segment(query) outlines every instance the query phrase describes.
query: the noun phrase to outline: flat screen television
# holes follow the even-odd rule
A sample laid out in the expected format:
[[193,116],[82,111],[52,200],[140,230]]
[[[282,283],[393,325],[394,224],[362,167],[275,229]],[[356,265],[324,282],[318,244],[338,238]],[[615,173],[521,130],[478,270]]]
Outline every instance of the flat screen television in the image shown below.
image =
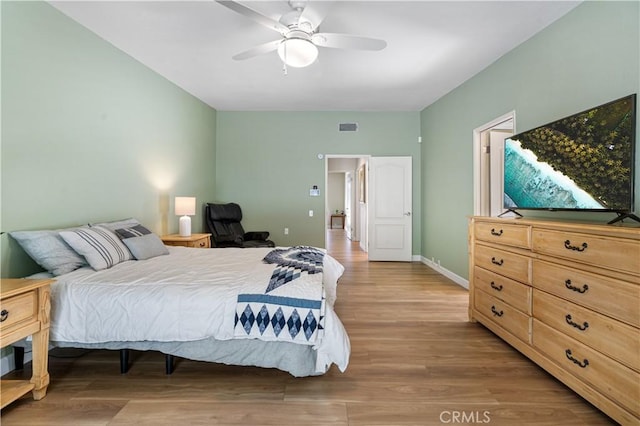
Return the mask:
[[506,138],[504,144],[504,208],[515,213],[518,209],[592,211],[615,212],[620,216],[634,217],[633,212],[636,117],[636,93]]

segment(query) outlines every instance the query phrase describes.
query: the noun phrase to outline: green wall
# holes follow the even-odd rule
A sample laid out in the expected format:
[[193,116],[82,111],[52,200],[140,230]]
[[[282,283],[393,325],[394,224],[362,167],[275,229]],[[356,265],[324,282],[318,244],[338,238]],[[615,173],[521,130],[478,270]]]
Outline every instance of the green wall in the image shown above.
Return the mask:
[[[6,233],[14,230],[49,229],[134,216],[158,233],[177,232],[177,219],[173,214],[173,196],[196,196],[199,202],[213,198],[215,185],[214,163],[216,111],[182,90],[45,3],[2,1],[2,69],[1,222],[2,277],[18,277],[40,270]],[[201,230],[202,218],[200,214],[193,218],[193,231]]]
[[[640,3],[636,2],[585,2],[538,34],[504,56],[489,67],[421,112],[421,129],[423,140],[422,163],[422,256],[440,259],[443,267],[463,277],[468,277],[467,234],[467,217],[473,214],[473,158],[472,133],[474,129],[512,110],[516,111],[516,131],[523,131],[629,94],[639,92],[640,86]],[[616,216],[604,214],[565,214],[550,216],[606,221]],[[636,207],[640,201],[640,173],[636,173]],[[640,171],[640,149],[636,149],[636,168]]]
[[[50,228],[135,216],[159,233],[176,232],[177,220],[172,213],[174,195],[194,195],[200,204],[207,201],[235,201],[243,205],[246,229],[269,230],[277,244],[324,244],[325,161],[316,154],[396,156],[401,155],[413,157],[414,215],[414,254],[440,260],[443,267],[463,277],[467,277],[467,217],[473,213],[472,129],[515,109],[517,130],[523,130],[639,90],[639,2],[586,2],[429,107],[421,112],[217,112],[43,2],[1,2],[2,20],[2,62],[1,231]],[[21,276],[38,270],[7,234],[1,236],[2,276]],[[339,132],[339,122],[359,122],[359,132]],[[309,197],[309,187],[319,185],[322,197]],[[193,218],[194,232],[202,229],[201,214]],[[640,200],[640,174],[636,178],[636,199]],[[289,237],[282,234],[284,226],[290,229]],[[316,212],[313,218],[307,217],[310,208]]]
[[[268,230],[277,245],[302,244],[324,246],[325,228],[325,159],[319,160],[317,154],[392,156],[411,156],[413,160],[413,254],[420,254],[420,193],[421,145],[417,142],[420,129],[420,116],[417,112],[228,112],[218,111],[217,118],[216,196],[220,202],[236,201],[242,206],[244,216],[243,225],[246,230]],[[340,122],[358,122],[358,132],[338,132]],[[316,184],[321,191],[321,197],[309,197],[309,189]],[[286,226],[290,232],[287,237],[282,232]],[[308,217],[308,210],[314,210],[314,217]]]

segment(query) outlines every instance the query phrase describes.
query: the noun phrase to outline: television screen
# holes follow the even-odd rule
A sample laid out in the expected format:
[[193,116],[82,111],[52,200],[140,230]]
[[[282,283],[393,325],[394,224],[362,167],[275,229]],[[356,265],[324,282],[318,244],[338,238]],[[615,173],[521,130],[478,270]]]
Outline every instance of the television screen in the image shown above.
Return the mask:
[[636,119],[635,113],[636,95],[634,94],[510,137],[505,139],[504,154],[504,209],[582,210],[626,212],[633,211],[633,177]]

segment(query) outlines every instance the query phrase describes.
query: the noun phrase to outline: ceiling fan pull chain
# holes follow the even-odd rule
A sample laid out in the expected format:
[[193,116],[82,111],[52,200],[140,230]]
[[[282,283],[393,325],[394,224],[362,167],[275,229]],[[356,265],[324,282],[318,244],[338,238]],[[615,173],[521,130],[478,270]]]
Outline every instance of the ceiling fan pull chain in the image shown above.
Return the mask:
[[284,51],[283,70],[283,75],[288,75],[287,62],[287,46],[285,43],[284,47]]

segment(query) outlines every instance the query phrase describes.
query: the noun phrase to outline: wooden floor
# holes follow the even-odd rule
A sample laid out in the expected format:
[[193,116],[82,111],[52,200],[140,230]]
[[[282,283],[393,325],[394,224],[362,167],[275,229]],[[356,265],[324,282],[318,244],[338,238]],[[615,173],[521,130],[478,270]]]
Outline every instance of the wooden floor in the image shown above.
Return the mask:
[[[323,377],[295,378],[282,371],[245,367],[236,367],[179,359],[172,375],[164,375],[164,357],[159,353],[134,352],[132,369],[125,375],[119,374],[119,353],[106,351],[53,350],[50,359],[51,382],[46,399],[36,402],[27,396],[6,407],[1,414],[1,425],[130,425],[421,425],[464,424],[517,425],[612,425],[608,418],[480,325],[467,322],[467,291],[421,263],[399,263],[369,262],[356,245],[345,239],[342,230],[329,230],[328,250],[347,267],[339,283],[338,298],[335,307],[350,336],[352,351],[349,368],[342,374],[334,367]],[[7,378],[30,377],[28,364],[24,371],[10,373]]]

